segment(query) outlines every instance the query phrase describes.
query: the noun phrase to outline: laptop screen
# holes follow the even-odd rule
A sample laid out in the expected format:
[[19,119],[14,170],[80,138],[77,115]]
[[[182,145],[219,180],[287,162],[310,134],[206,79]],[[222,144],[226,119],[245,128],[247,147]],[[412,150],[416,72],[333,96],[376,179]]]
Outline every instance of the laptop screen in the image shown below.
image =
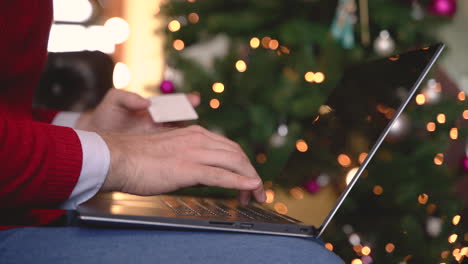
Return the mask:
[[[414,94],[416,89],[443,48],[443,44],[427,47],[391,57],[370,62],[350,69],[345,72],[343,77],[331,94],[325,104],[320,107],[318,114],[305,121],[303,125],[304,132],[302,136],[296,143],[296,148],[290,157],[277,181],[280,184],[286,184],[290,186],[282,195],[280,190],[275,193],[275,202],[282,201],[283,209],[287,207],[288,215],[317,227],[321,226],[327,217],[340,202],[343,192],[347,193],[352,185],[359,176],[356,172],[364,176],[366,172],[360,173],[367,162],[373,154],[392,124],[387,140],[391,140],[393,130],[398,131],[398,121],[397,117]],[[291,187],[301,185],[301,189]]]

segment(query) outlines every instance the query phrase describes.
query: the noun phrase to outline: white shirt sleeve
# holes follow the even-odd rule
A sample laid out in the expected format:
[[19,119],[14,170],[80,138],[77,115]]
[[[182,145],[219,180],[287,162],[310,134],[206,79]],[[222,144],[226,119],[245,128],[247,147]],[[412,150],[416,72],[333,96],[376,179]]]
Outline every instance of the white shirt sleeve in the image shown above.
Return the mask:
[[[96,133],[79,130],[75,130],[78,136],[82,146],[83,158],[82,168],[79,179],[68,200],[64,202],[61,206],[62,209],[71,210],[76,209],[77,206],[93,197],[99,190],[104,182],[108,172],[110,164],[110,153],[107,145],[103,139]],[[53,125],[65,126],[73,128],[81,113],[65,112],[61,112],[56,116],[52,122]]]

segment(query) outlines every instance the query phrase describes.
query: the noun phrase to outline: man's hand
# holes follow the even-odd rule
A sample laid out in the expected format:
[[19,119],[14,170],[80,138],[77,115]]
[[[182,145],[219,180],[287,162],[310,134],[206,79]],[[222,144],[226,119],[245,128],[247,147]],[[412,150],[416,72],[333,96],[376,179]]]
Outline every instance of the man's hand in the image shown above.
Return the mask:
[[[111,89],[106,95],[102,101],[95,110],[82,114],[74,128],[89,131],[109,131],[121,133],[150,133],[158,131],[164,124],[155,123],[152,118],[148,110],[147,110],[151,103],[150,101],[134,93],[116,89]],[[194,94],[188,94],[187,97],[193,106],[197,106],[200,101],[199,96]]]
[[135,135],[121,135],[100,133],[109,147],[111,155],[111,162],[109,172],[100,191],[118,191],[141,195],[152,195],[170,192],[182,188],[201,184],[203,185],[237,189],[241,191],[240,199],[241,203],[246,204],[250,198],[251,191],[258,202],[264,202],[266,198],[260,178],[247,157],[238,144],[198,126],[192,126],[185,128],[168,130],[158,133]]

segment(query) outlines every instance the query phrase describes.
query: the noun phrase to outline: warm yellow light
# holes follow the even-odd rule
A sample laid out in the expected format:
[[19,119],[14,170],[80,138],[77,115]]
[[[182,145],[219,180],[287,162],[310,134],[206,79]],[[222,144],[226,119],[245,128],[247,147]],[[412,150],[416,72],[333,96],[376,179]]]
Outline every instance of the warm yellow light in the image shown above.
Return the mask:
[[275,203],[274,207],[275,211],[281,214],[287,214],[288,210],[288,208],[284,203],[280,202],[276,203]]
[[188,21],[193,24],[195,24],[199,22],[199,15],[196,13],[193,12],[189,14],[188,17]]
[[457,98],[459,99],[457,100],[464,101],[465,101],[466,97],[465,93],[461,91],[460,93],[459,91]]
[[290,50],[286,47],[284,46],[280,46],[280,51],[285,54],[290,54]]
[[460,215],[457,215],[453,217],[452,221],[453,225],[458,225],[460,221],[461,217]]
[[196,1],[196,0],[186,0],[191,3],[197,2]]
[[172,32],[176,32],[180,30],[181,26],[180,22],[176,20],[171,20],[173,21],[170,21],[168,25],[168,29]]
[[268,47],[273,50],[275,50],[279,47],[279,43],[278,40],[272,39],[274,40],[272,40],[268,43]]
[[430,203],[432,204],[427,205],[426,212],[427,210],[427,213],[431,215],[434,214],[437,208],[437,207],[434,203]]
[[450,253],[450,251],[446,250],[445,252],[444,250],[441,254],[441,258],[444,259],[448,257]]
[[418,105],[422,105],[425,104],[426,100],[425,95],[423,94],[418,94],[416,97],[416,102]]
[[352,264],[362,264],[363,262],[359,259],[353,259],[351,263]]
[[326,105],[321,105],[319,108],[319,112],[322,116],[323,115],[330,113],[333,109],[330,106]]
[[468,257],[468,247],[464,247],[460,249],[460,255],[463,255]]
[[301,139],[296,141],[296,149],[301,152],[306,152],[308,150],[308,146],[306,142],[303,140]]
[[458,236],[457,234],[453,234],[449,236],[448,241],[450,243],[455,243],[458,237]]
[[291,197],[292,195],[295,199],[299,199],[299,200],[304,198],[304,191],[299,187],[295,187],[290,190]]
[[438,165],[442,165],[444,160],[444,154],[442,153],[438,153],[434,158],[434,164]]
[[450,131],[450,138],[454,140],[456,140],[458,137],[458,129],[456,128],[452,128]]
[[392,243],[388,243],[385,247],[386,252],[391,253],[394,251],[395,247],[396,246]]
[[225,89],[224,84],[219,82],[217,82],[212,85],[212,90],[216,93],[223,93]]
[[429,196],[425,193],[423,193],[418,196],[418,201],[419,203],[424,205],[425,204],[428,202]]
[[247,63],[246,65],[245,61],[241,60],[238,60],[236,63],[236,69],[240,72],[245,72],[247,69]]
[[260,42],[259,38],[255,37],[251,38],[250,42],[250,46],[254,49],[258,48],[260,46]]
[[354,167],[356,168],[352,168],[347,174],[346,179],[346,183],[348,186],[357,172],[359,168],[358,167]]
[[339,156],[338,154],[337,160],[340,165],[344,167],[349,167],[351,164],[351,160],[348,155],[344,154],[340,154]]
[[131,79],[131,72],[129,68],[126,64],[119,62],[115,65],[113,73],[113,83],[115,88],[120,89],[124,88],[130,83]]
[[218,109],[220,106],[220,101],[217,99],[211,99],[209,103],[210,107],[213,109]]
[[326,243],[325,245],[325,249],[326,247],[329,251],[333,251],[334,247],[333,248],[333,244],[329,243]]
[[361,244],[358,244],[353,246],[353,250],[357,253],[361,253],[362,248],[363,248]]
[[269,48],[269,43],[271,40],[271,38],[269,37],[263,37],[261,41],[261,43],[262,47],[266,49]]
[[426,127],[427,131],[432,132],[436,130],[436,124],[433,122],[428,122]]
[[175,40],[174,40],[173,44],[173,48],[176,50],[180,51],[184,49],[185,45],[185,44],[182,40],[178,39],[177,39]]
[[317,83],[322,83],[325,79],[325,75],[321,72],[317,72],[316,74],[315,72],[314,81]]
[[312,72],[306,72],[304,76],[304,77],[306,81],[311,83],[314,82],[314,75],[316,75]]
[[468,119],[468,110],[464,110],[463,114],[462,115],[464,119]]
[[375,187],[374,185],[373,192],[375,195],[381,195],[383,193],[383,189],[380,185],[376,185]]
[[358,158],[359,163],[362,164],[366,158],[368,154],[368,153],[363,152],[363,153],[360,154]]
[[266,193],[266,197],[267,197],[265,202],[269,204],[273,202],[274,200],[275,194],[273,190],[269,189],[270,190],[266,190],[265,193]]
[[119,17],[115,17],[108,19],[104,24],[104,26],[111,36],[112,39],[115,44],[120,44],[126,41],[128,38],[130,34],[130,27],[128,23],[123,19]]
[[371,249],[367,246],[366,246],[362,248],[361,253],[366,256],[367,256],[371,253]]
[[445,114],[441,113],[437,115],[437,119],[436,117],[438,123],[443,124],[446,122],[446,118]]
[[258,163],[263,164],[267,161],[267,157],[264,153],[260,153],[256,155],[256,159]]

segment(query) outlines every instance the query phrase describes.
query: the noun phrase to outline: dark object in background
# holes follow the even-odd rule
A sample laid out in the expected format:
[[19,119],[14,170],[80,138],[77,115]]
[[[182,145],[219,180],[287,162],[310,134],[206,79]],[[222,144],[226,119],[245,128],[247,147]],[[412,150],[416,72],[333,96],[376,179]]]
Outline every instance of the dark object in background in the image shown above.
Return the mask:
[[34,107],[70,111],[84,111],[89,110],[97,106],[107,92],[113,85],[113,78],[114,63],[111,57],[104,53],[97,51],[83,51],[79,52],[49,53],[46,65],[38,86],[35,91],[34,102]]

